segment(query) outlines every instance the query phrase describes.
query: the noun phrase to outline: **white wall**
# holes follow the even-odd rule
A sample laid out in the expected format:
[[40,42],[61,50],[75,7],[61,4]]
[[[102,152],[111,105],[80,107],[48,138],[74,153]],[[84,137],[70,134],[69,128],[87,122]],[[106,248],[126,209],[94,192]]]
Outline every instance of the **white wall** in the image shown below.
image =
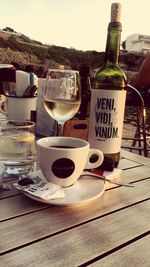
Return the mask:
[[149,51],[150,53],[150,36],[146,36],[138,34],[134,34],[129,36],[128,36],[126,40],[126,50],[130,52],[134,51],[138,52],[146,50],[145,51],[145,52]]
[[126,39],[126,50],[129,51],[133,51],[133,45],[132,41],[137,40],[138,40],[138,38],[139,34],[135,34],[128,36]]

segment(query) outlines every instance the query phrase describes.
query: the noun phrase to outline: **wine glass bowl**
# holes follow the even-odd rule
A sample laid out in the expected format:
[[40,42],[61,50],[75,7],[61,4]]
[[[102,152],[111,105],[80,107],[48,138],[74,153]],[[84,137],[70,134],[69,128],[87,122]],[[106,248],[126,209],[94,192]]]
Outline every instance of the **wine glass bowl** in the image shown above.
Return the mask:
[[46,84],[43,97],[44,99],[44,105],[46,110],[50,116],[58,122],[58,135],[63,135],[63,127],[65,122],[73,117],[78,111],[80,107],[81,99],[81,95],[80,82],[79,75],[78,71],[73,70],[57,69],[48,69],[46,77]]

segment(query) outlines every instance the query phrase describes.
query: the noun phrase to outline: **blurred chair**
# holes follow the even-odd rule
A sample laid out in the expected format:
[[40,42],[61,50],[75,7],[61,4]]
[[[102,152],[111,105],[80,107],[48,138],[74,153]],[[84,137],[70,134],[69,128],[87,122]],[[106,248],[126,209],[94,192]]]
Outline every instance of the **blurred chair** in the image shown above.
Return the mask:
[[147,55],[143,61],[141,65],[135,81],[134,86],[136,89],[141,91],[142,93],[142,90],[146,88],[150,88],[150,55]]
[[[126,105],[125,118],[124,122],[127,123],[128,121],[131,125],[135,126],[135,132],[133,138],[130,137],[126,135],[121,139],[128,141],[130,140],[132,142],[131,144],[130,151],[135,150],[136,149],[139,153],[141,155],[143,151],[144,156],[148,156],[150,149],[150,94],[150,55],[147,55],[142,63],[136,78],[136,80],[134,84],[134,87],[130,85],[127,86],[127,96]],[[127,147],[124,142],[123,143],[122,147],[125,148]]]
[[142,63],[136,78],[136,81],[134,82],[134,86],[141,94],[144,100],[145,108],[148,109],[150,108],[150,55],[147,55]]
[[[125,134],[125,130],[124,128],[122,139],[122,148],[129,149],[129,150],[134,152],[136,150],[141,155],[143,154],[146,158],[148,155],[149,150],[150,152],[149,142],[148,142],[150,137],[149,130],[146,123],[146,112],[144,100],[140,92],[134,87],[128,84],[127,87],[127,93],[125,109],[124,122],[124,126],[126,125],[127,129]],[[131,130],[132,135],[129,135],[129,128],[131,125],[133,126]]]

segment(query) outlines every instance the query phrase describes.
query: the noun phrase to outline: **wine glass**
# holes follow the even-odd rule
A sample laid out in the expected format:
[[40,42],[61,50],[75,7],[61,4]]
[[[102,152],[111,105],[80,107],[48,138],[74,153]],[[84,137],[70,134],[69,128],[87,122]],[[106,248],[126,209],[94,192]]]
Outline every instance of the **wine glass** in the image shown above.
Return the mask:
[[79,72],[74,70],[56,69],[48,69],[46,77],[46,84],[43,97],[44,99],[44,105],[46,110],[50,116],[58,122],[58,128],[57,135],[61,136],[63,135],[63,131],[64,123],[68,120],[72,118],[78,111],[80,107],[81,101],[81,92],[80,85]]

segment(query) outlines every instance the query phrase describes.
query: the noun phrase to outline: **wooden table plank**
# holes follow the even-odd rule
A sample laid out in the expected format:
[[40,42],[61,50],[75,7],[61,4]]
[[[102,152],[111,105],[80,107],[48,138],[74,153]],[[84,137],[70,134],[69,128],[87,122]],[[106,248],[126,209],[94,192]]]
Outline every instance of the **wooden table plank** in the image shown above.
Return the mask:
[[128,266],[145,267],[149,267],[150,265],[150,252],[149,248],[150,244],[150,235],[148,235],[145,237],[140,239],[117,251],[113,253],[90,265],[90,267],[100,267],[98,266],[104,267],[108,267],[117,266],[121,267]]
[[125,158],[121,158],[118,165],[118,168],[124,170],[122,169],[126,169],[129,168],[127,169],[131,168],[143,165],[144,164],[135,161],[129,160]]
[[41,203],[30,199],[22,194],[18,194],[18,195],[0,200],[0,207],[1,205],[0,212],[0,221],[4,220],[8,220],[9,218],[22,215],[28,213],[33,212],[42,208],[47,207],[47,204]]
[[[134,168],[134,167],[130,169],[124,169],[122,173],[119,177],[113,179],[119,181],[123,183],[133,183],[145,179],[149,179],[150,177],[150,168],[143,165],[141,167],[141,165]],[[108,182],[105,183],[105,188],[108,189],[116,187],[117,186]]]
[[[1,199],[0,202],[1,209],[0,214],[0,221],[8,219],[12,217],[18,216],[34,211],[38,210],[47,206],[46,204],[34,201],[23,195],[19,195],[11,198]],[[137,183],[135,184],[135,188],[127,188],[123,187],[120,189],[115,188],[109,191],[114,200],[116,197],[118,202],[117,192],[121,192],[118,194],[122,194],[128,199],[129,197],[129,204],[131,199],[135,199],[136,202],[138,198],[139,195],[139,199],[142,199],[142,194],[145,198],[149,196],[149,188],[150,180],[149,178],[146,182],[142,183]],[[130,181],[134,173],[125,171],[128,173],[123,177],[123,181],[127,182]],[[101,204],[101,202],[104,196],[99,200]],[[119,200],[119,204],[120,206],[120,202]],[[106,191],[105,194],[103,195],[106,195]],[[118,206],[115,207],[118,208]],[[144,168],[143,166],[142,169]],[[134,181],[136,180],[135,178]]]
[[2,199],[16,195],[19,195],[20,193],[18,190],[13,187],[12,186],[11,190],[5,190],[1,189],[0,192],[0,201]]
[[123,171],[122,180],[122,182],[132,183],[133,182],[140,181],[140,180],[148,178],[149,180],[150,176],[150,168],[145,166],[140,166],[140,167],[129,169]]
[[[77,266],[97,257],[112,249],[121,245],[136,237],[149,230],[150,212],[150,208],[149,201],[146,201],[130,207],[125,210],[124,209],[117,212],[87,223],[78,227],[45,239],[31,245],[24,247],[5,255],[1,256],[1,262],[3,267],[11,267],[20,266],[24,267],[37,266],[43,267],[48,266]],[[36,229],[33,230],[36,232]]]
[[141,156],[137,154],[129,152],[125,150],[121,150],[121,156],[128,159],[129,160],[131,160],[141,164],[145,164],[143,165],[150,167],[150,158]]
[[[114,213],[123,208],[130,206],[149,198],[150,196],[149,190],[149,186],[150,180],[145,180],[137,183],[135,188],[126,188],[124,187],[106,191],[103,196],[90,204],[81,206],[64,208],[62,207],[49,206],[49,208],[30,213],[24,216],[19,217],[5,221],[0,223],[0,238],[1,250],[4,251],[11,249],[19,245],[34,241],[40,238],[42,238],[48,235],[51,235],[59,231],[62,231],[69,227],[73,227],[81,223],[98,218],[102,216],[107,216],[107,214],[114,212]],[[26,200],[28,200],[28,205],[32,211],[34,202],[31,200],[24,196],[24,204],[19,206],[19,200],[18,203],[18,209],[17,214],[21,213],[22,215]],[[11,201],[10,203],[10,211],[12,208]]]

